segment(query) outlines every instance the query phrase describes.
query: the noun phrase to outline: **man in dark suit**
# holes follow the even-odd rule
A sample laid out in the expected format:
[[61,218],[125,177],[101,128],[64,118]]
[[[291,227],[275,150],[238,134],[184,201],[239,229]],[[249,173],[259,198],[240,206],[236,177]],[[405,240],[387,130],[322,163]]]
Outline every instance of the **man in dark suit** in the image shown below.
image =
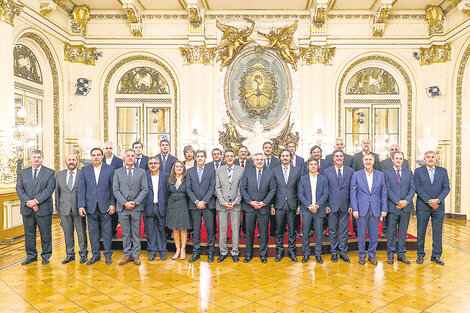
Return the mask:
[[[264,143],[263,144],[263,151],[265,158],[264,167],[268,169],[273,170],[275,167],[280,166],[280,162],[278,158],[272,155],[273,151],[273,146],[271,142],[266,142]],[[269,217],[270,221],[270,225],[269,232],[270,236],[275,237],[276,235],[276,219],[274,215],[270,215]],[[260,234],[258,234],[259,238]]]
[[[322,159],[322,149],[319,145],[315,145],[311,148],[310,153],[311,157],[312,157],[318,161],[318,166],[319,166],[317,170],[319,174],[323,175],[324,174],[324,170],[330,166],[329,162],[324,159]],[[323,237],[327,237],[327,232],[326,232],[328,225],[328,220],[326,217],[323,221],[322,232]],[[316,224],[314,224],[312,229],[310,231],[308,236],[312,237],[314,233],[314,227],[316,227]]]
[[177,160],[177,158],[169,153],[170,149],[170,143],[168,139],[161,139],[160,142],[160,153],[157,155],[159,160],[160,168],[163,172],[167,172],[169,177],[169,175],[174,164]]
[[77,168],[78,160],[77,156],[74,154],[69,154],[66,158],[65,162],[67,169],[61,171],[56,174],[56,193],[55,197],[56,203],[56,209],[59,213],[61,218],[61,224],[64,233],[66,248],[66,257],[62,262],[62,264],[66,264],[74,260],[75,260],[75,252],[74,248],[75,244],[74,235],[74,229],[76,229],[80,249],[79,254],[81,256],[80,263],[86,263],[88,253],[87,246],[86,223],[86,219],[79,215],[77,198],[78,180],[81,170]]
[[[297,144],[294,142],[289,142],[287,145],[287,150],[288,148],[291,152],[293,157],[292,158],[291,165],[300,169],[300,176],[304,175],[308,173],[308,170],[305,165],[305,161],[304,158],[300,157],[301,156],[296,155]],[[301,228],[301,220],[300,216],[301,216],[298,212],[296,213],[294,222],[295,232],[296,237],[298,238],[302,237]]]
[[414,174],[417,196],[416,209],[417,223],[418,257],[416,261],[419,265],[423,263],[425,254],[424,250],[426,231],[429,220],[431,217],[432,227],[432,235],[433,239],[432,248],[431,261],[443,266],[445,264],[440,258],[442,254],[442,230],[445,211],[445,199],[450,191],[448,174],[446,169],[436,165],[437,161],[437,157],[435,151],[427,151],[424,157],[425,166],[416,169]]
[[27,258],[20,264],[26,265],[37,261],[36,236],[36,228],[39,228],[42,250],[41,256],[43,265],[49,264],[49,260],[52,253],[52,224],[53,202],[52,197],[55,187],[55,179],[53,170],[43,166],[43,151],[34,149],[31,153],[31,166],[18,172],[16,191],[21,203],[20,210],[23,220],[25,236],[25,247]]
[[208,243],[208,263],[214,262],[215,238],[215,228],[213,215],[215,214],[215,189],[216,179],[214,167],[206,165],[206,152],[203,150],[196,150],[196,159],[197,165],[189,169],[186,176],[186,189],[189,199],[189,206],[191,217],[193,224],[193,253],[188,262],[194,262],[200,259],[201,235],[200,236],[202,220],[204,217],[204,223],[207,231]]
[[[406,237],[411,213],[413,210],[413,199],[415,192],[415,185],[412,171],[403,167],[404,163],[404,154],[398,150],[393,153],[393,167],[384,172],[387,187],[388,205],[388,215],[387,213],[389,235],[387,239],[387,253],[388,255],[387,264],[394,264],[394,254],[397,254],[397,260],[406,264],[410,264],[410,261],[405,257],[406,249]],[[398,247],[397,244],[397,227],[398,229]]]
[[[352,156],[348,154],[345,153],[345,149],[344,140],[341,138],[336,138],[335,143],[334,149],[337,150],[342,150],[343,152],[344,159],[343,164],[343,166],[352,167]],[[329,164],[329,166],[334,166],[333,153],[326,156],[325,159]]]
[[360,171],[358,170],[364,169],[363,160],[363,156],[368,153],[372,154],[374,158],[374,167],[372,167],[376,170],[380,170],[380,163],[378,154],[374,153],[375,152],[370,151],[371,147],[371,144],[369,139],[364,139],[361,141],[361,145],[362,151],[358,152],[359,153],[354,154],[352,162],[352,168],[356,171]]
[[136,159],[135,163],[135,167],[143,169],[147,171],[148,169],[148,163],[149,157],[145,155],[143,155],[143,145],[141,142],[137,141],[132,144],[132,150],[136,151],[135,152]]
[[358,233],[359,264],[363,265],[366,263],[365,256],[367,255],[365,250],[366,242],[366,234],[369,233],[369,246],[368,251],[369,257],[368,259],[371,264],[377,265],[376,254],[376,250],[378,242],[378,228],[380,217],[386,216],[388,211],[387,204],[387,187],[385,181],[384,174],[378,170],[373,169],[374,163],[374,156],[368,152],[363,157],[364,170],[356,171],[353,175],[351,180],[350,199],[354,218],[357,219]]
[[274,202],[274,206],[271,210],[271,215],[275,215],[276,221],[276,256],[275,261],[277,262],[281,261],[284,255],[284,243],[283,243],[286,226],[286,223],[289,231],[288,242],[288,256],[292,261],[297,262],[296,251],[296,239],[294,223],[295,217],[298,213],[298,194],[297,190],[298,184],[301,174],[300,169],[291,165],[292,155],[291,151],[287,149],[282,149],[280,156],[281,166],[276,167],[274,170],[274,177],[276,181],[277,190]]
[[324,175],[328,181],[328,189],[329,193],[326,211],[328,215],[328,220],[329,236],[332,256],[331,257],[332,262],[337,262],[338,252],[342,261],[351,262],[347,255],[348,245],[348,232],[350,221],[350,213],[352,213],[352,209],[350,205],[350,183],[354,170],[344,165],[344,153],[342,149],[338,149],[333,152],[333,159],[334,165],[328,168],[324,171]]
[[[322,264],[323,260],[321,256],[323,239],[322,234],[322,229],[323,221],[326,216],[326,208],[328,196],[328,180],[322,175],[318,175],[318,160],[310,156],[306,163],[310,173],[301,177],[298,187],[298,196],[300,203],[300,214],[302,214],[302,223],[303,233],[307,234],[311,228],[312,220],[315,224],[316,235],[315,246],[315,257],[317,263]],[[310,237],[305,234],[302,238],[302,244],[303,256],[302,263],[306,263],[309,261],[310,253]]]
[[210,166],[214,168],[214,170],[217,170],[220,166],[225,165],[225,163],[222,159],[222,153],[221,149],[217,148],[214,148],[211,153],[213,161],[207,163],[207,166]]
[[79,212],[82,217],[87,216],[90,241],[93,257],[85,264],[90,265],[100,261],[100,239],[102,239],[104,248],[105,263],[108,265],[112,264],[112,230],[111,215],[115,213],[115,199],[113,195],[113,183],[114,167],[103,163],[103,151],[99,148],[93,148],[90,152],[92,163],[82,168],[78,183],[78,202]]
[[[103,148],[105,156],[105,162],[107,165],[111,165],[116,169],[117,169],[123,166],[123,160],[117,157],[113,154],[113,145],[111,141],[107,141],[103,144]],[[111,215],[112,227],[112,231],[113,239],[118,239],[117,232],[117,228],[119,220],[118,218],[118,214],[113,214]]]
[[146,222],[148,249],[148,261],[154,261],[158,252],[162,260],[166,260],[167,256],[167,248],[166,250],[167,241],[165,233],[166,205],[168,199],[167,190],[168,173],[160,169],[161,165],[158,157],[150,157],[148,165],[149,167],[149,171],[147,171],[147,178],[148,190],[146,207],[144,212]]
[[240,146],[239,150],[238,151],[238,158],[236,159],[234,164],[237,165],[241,166],[242,168],[253,167],[253,161],[247,158],[249,154],[248,150],[246,146]]
[[272,171],[265,167],[265,159],[263,153],[257,153],[254,157],[254,167],[245,169],[240,186],[240,191],[244,200],[242,209],[246,215],[246,255],[243,263],[251,262],[253,255],[253,245],[256,222],[258,223],[258,230],[260,234],[260,258],[262,263],[267,263],[268,239],[268,227],[271,202],[276,192],[276,183]]

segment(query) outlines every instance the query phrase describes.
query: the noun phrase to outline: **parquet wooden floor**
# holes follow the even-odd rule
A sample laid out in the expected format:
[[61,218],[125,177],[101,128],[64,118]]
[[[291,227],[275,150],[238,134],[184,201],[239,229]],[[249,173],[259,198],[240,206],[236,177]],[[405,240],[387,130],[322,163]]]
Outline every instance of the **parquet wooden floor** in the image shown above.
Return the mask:
[[[445,267],[429,262],[431,237],[427,237],[426,250],[428,254],[423,265],[415,264],[416,255],[414,251],[407,253],[412,265],[405,265],[397,262],[393,265],[386,264],[386,254],[383,250],[378,253],[379,266],[357,264],[357,252],[348,253],[353,263],[332,263],[328,254],[324,256],[324,265],[316,264],[313,260],[306,264],[291,262],[287,257],[277,264],[271,257],[266,264],[262,264],[257,258],[248,264],[234,263],[229,257],[222,263],[206,264],[206,256],[201,257],[203,261],[191,264],[186,261],[159,260],[147,262],[147,252],[142,252],[142,263],[141,267],[131,264],[121,267],[116,264],[123,256],[122,250],[113,254],[114,263],[108,267],[103,261],[91,266],[82,265],[77,261],[62,266],[61,262],[65,255],[65,248],[58,223],[54,223],[54,249],[50,265],[42,265],[38,262],[26,266],[10,265],[24,258],[22,243],[11,246],[1,246],[1,264],[5,265],[0,273],[0,312],[161,312],[371,312],[470,312],[470,223],[446,220],[444,227],[444,253],[442,258],[446,263]],[[416,235],[416,221],[412,219],[409,232]]]

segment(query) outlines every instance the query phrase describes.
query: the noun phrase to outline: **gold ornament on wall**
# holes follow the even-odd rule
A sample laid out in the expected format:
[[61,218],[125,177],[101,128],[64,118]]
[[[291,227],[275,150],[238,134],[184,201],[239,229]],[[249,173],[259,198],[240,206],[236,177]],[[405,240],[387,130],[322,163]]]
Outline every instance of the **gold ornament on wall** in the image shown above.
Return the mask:
[[219,142],[223,147],[225,149],[233,149],[237,153],[242,144],[247,138],[240,135],[233,120],[227,111],[227,115],[229,118],[229,122],[223,125],[224,129],[223,131],[219,131]]
[[229,65],[240,51],[253,40],[249,38],[253,31],[255,25],[254,21],[248,18],[244,19],[251,23],[251,27],[248,27],[240,30],[232,26],[226,25],[217,20],[216,22],[217,28],[224,32],[220,42],[215,48],[218,52],[218,56],[217,61],[221,61],[220,71],[221,70]]
[[273,147],[273,155],[279,155],[280,151],[287,148],[287,144],[290,142],[294,142],[297,146],[298,145],[299,139],[299,133],[297,132],[293,133],[292,130],[294,123],[290,123],[290,113],[285,124],[285,125],[278,136],[274,138],[271,138],[272,143]]
[[86,35],[87,31],[87,25],[89,20],[90,8],[86,5],[79,5],[75,6],[70,16],[72,17],[71,26],[72,33],[79,33],[83,35]]
[[64,46],[64,60],[73,63],[81,63],[87,65],[95,65],[96,57],[97,51],[96,53],[96,48],[88,48],[83,45],[71,45],[67,43]]
[[148,67],[135,67],[124,74],[121,78],[117,86],[116,94],[170,94],[168,83],[162,74],[154,68]]
[[189,22],[192,27],[197,28],[201,25],[203,20],[199,10],[197,7],[193,7],[189,9]]
[[44,16],[45,16],[51,13],[56,10],[57,4],[52,0],[42,0],[44,1],[39,1],[39,13]]
[[470,15],[470,0],[463,0],[458,3],[458,10],[463,13],[467,15]]
[[449,42],[443,45],[433,45],[428,48],[419,48],[420,58],[420,65],[429,65],[435,63],[444,63],[451,60],[451,43]]
[[293,36],[298,26],[298,19],[292,25],[282,28],[276,28],[276,30],[272,30],[267,34],[259,32],[257,33],[268,39],[269,43],[267,46],[261,47],[261,49],[265,49],[270,48],[275,49],[283,60],[290,64],[294,70],[297,70],[297,63],[299,59],[298,48],[293,41]]
[[188,45],[180,48],[180,51],[186,65],[187,64],[195,64],[197,63],[206,65],[213,64],[215,57],[216,51],[215,53],[215,48],[208,48],[205,44],[197,46]]
[[381,68],[373,67],[367,67],[355,73],[349,81],[346,88],[346,95],[398,95],[399,93],[398,85],[396,81],[392,75],[387,71]]
[[10,26],[14,26],[14,21],[15,17],[19,15],[22,11],[23,5],[12,0],[0,0],[0,22],[6,23],[12,25]]
[[142,16],[140,12],[137,8],[132,2],[128,3],[129,2],[124,2],[123,4],[123,8],[126,12],[132,34],[136,37],[142,37],[143,35]]
[[43,84],[43,79],[41,69],[38,61],[36,57],[32,51],[26,46],[21,44],[17,44],[14,48],[13,54],[14,58],[14,75],[33,82],[39,84]]
[[309,48],[300,48],[300,56],[303,60],[303,64],[307,64],[309,65],[317,63],[322,64],[331,64],[332,61],[335,54],[335,50],[336,48],[329,45],[320,46],[318,45],[309,45]]
[[440,6],[436,6],[428,5],[426,8],[426,19],[428,22],[428,31],[429,35],[442,34],[444,33],[444,13]]

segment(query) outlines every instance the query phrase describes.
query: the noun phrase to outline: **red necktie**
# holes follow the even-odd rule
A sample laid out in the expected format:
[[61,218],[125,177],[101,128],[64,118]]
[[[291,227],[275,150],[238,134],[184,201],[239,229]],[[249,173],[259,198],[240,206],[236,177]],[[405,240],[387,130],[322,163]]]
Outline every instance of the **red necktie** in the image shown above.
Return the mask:
[[399,182],[401,185],[401,179],[400,170],[396,170],[397,172]]
[[244,162],[246,161],[241,161],[241,167],[244,168]]

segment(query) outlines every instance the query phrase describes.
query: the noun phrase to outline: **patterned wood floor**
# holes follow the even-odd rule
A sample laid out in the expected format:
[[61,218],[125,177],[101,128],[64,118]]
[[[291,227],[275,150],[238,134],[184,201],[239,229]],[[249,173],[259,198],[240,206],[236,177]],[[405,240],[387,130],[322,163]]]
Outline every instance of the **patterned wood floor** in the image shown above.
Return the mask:
[[[427,255],[424,265],[417,265],[415,252],[408,253],[408,258],[413,261],[411,265],[397,264],[387,266],[385,251],[378,252],[379,266],[359,265],[356,251],[349,253],[353,263],[347,264],[341,261],[335,264],[330,261],[330,255],[325,255],[323,266],[312,261],[308,264],[292,263],[287,257],[277,264],[271,257],[265,265],[255,258],[250,264],[234,263],[229,259],[220,264],[202,262],[191,264],[186,261],[146,261],[147,252],[142,253],[142,263],[140,267],[130,264],[120,268],[117,263],[123,256],[122,252],[114,252],[114,265],[106,266],[103,261],[91,266],[81,265],[76,261],[66,265],[61,264],[65,251],[58,221],[54,223],[54,250],[50,265],[43,266],[38,262],[27,266],[13,265],[24,258],[24,245],[20,242],[12,246],[0,246],[0,284],[1,312],[152,312],[366,312],[470,312],[470,223],[446,220],[444,228],[444,267],[430,262]],[[415,235],[416,224],[414,218],[409,231]],[[426,250],[430,253],[430,243],[428,239]]]

